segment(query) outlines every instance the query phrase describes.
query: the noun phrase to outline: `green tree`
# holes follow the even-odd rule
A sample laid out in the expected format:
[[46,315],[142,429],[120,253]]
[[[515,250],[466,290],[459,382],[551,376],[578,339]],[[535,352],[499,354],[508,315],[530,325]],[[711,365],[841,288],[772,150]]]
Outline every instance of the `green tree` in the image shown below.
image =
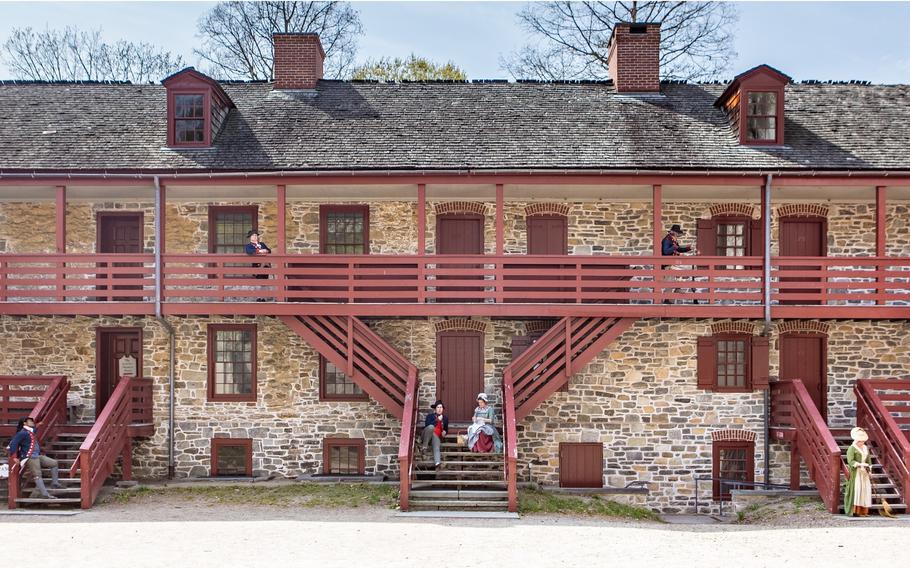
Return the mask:
[[451,61],[441,65],[424,58],[411,54],[407,59],[395,58],[381,58],[377,60],[368,60],[362,65],[355,68],[352,74],[352,80],[375,80],[387,82],[441,80],[451,80],[462,81],[467,79],[466,73]]

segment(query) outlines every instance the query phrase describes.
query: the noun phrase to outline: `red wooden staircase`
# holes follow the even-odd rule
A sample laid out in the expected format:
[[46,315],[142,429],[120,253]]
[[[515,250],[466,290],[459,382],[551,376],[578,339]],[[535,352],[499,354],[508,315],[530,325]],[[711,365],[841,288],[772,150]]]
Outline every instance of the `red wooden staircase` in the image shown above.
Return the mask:
[[503,405],[505,468],[510,511],[517,512],[517,423],[568,382],[572,375],[579,371],[599,354],[605,347],[633,325],[637,318],[584,317],[565,317],[555,324],[525,351],[505,367],[503,374]]
[[400,480],[400,503],[402,510],[407,510],[411,478],[413,474],[413,453],[417,407],[418,376],[416,367],[359,319],[351,316],[281,316],[282,321],[335,366],[344,370],[346,375],[362,389],[402,422],[401,440],[399,450]]

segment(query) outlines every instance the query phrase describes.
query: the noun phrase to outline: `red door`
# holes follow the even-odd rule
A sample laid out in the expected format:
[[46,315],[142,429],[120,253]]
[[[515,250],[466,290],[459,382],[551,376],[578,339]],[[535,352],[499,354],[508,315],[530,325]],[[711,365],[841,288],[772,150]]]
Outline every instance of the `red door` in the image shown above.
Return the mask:
[[801,379],[815,404],[824,418],[826,418],[827,379],[826,374],[827,363],[826,358],[826,339],[824,335],[810,334],[785,334],[780,337],[780,377],[784,380]]
[[484,391],[484,376],[483,333],[468,331],[452,331],[438,333],[437,340],[437,398],[443,401],[446,405],[450,420],[461,422],[470,421],[475,407],[477,394]]
[[109,329],[98,329],[96,337],[96,417],[100,414],[117,384],[120,376],[121,359],[129,355],[136,360],[136,376],[140,376],[142,367],[142,339],[141,330],[137,328],[111,328]]
[[[785,217],[780,219],[780,256],[785,257],[791,256],[804,257],[825,257],[827,250],[826,235],[827,231],[825,219],[812,217]],[[782,283],[780,293],[820,293],[822,289],[800,288],[784,289]],[[785,278],[781,277],[780,282],[819,282],[819,278],[803,277]],[[780,304],[819,304],[821,300],[782,300]],[[785,267],[784,270],[819,270],[819,264],[802,266]]]
[[[436,248],[437,254],[446,255],[484,255],[484,219],[483,215],[467,214],[445,214],[437,216],[437,225]],[[484,300],[463,292],[472,292],[478,295],[484,291],[483,287],[474,287],[438,286],[437,291],[441,297],[436,301],[443,302],[476,302]],[[482,275],[466,276],[439,275],[437,280],[456,279],[465,280],[484,279]],[[483,265],[459,264],[436,265],[443,269],[450,269],[469,268],[482,269]],[[453,292],[458,293],[457,297],[445,296]]]
[[568,255],[567,234],[567,220],[565,216],[559,215],[532,215],[527,218],[528,246],[528,255]]
[[[116,213],[102,212],[97,215],[97,253],[141,253],[143,248],[143,213]],[[110,299],[116,301],[141,301],[141,296],[132,296],[98,297],[102,302]],[[134,279],[141,278],[142,274],[112,274],[112,279]],[[143,286],[137,285],[114,285],[113,290],[141,290]],[[113,263],[112,267],[122,267],[141,266],[139,263]],[[96,287],[100,290],[107,290],[107,286],[103,285]],[[98,266],[106,268],[108,263],[102,263]],[[103,274],[98,277],[107,275]]]

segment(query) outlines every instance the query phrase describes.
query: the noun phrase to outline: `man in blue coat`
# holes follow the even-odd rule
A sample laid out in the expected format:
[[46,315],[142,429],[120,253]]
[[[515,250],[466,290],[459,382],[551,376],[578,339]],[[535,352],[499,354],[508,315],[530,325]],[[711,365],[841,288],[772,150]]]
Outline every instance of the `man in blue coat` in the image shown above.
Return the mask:
[[441,466],[441,445],[442,439],[446,436],[448,429],[448,418],[445,412],[445,406],[441,400],[437,400],[430,408],[434,411],[427,414],[424,427],[421,438],[421,447],[423,452],[426,452],[430,443],[432,443],[434,459],[434,463],[437,468]]
[[[699,253],[693,246],[682,246],[679,242],[678,238],[686,233],[679,224],[674,224],[661,242],[661,251],[663,256],[680,256],[686,253]],[[693,266],[685,265],[672,264],[663,266],[664,270],[692,270]],[[694,289],[690,288],[686,289],[678,288],[673,288],[672,293],[693,293]],[[668,299],[663,302],[667,304],[673,303]],[[694,300],[693,303],[698,304],[698,300]],[[675,278],[672,280],[676,281],[679,279]]]
[[51,488],[58,489],[62,487],[58,480],[59,470],[57,461],[41,454],[37,436],[36,427],[33,418],[28,417],[19,420],[17,427],[17,432],[12,439],[8,447],[11,464],[20,463],[23,469],[35,481],[36,491],[32,493],[32,498],[41,497],[47,499],[57,499],[48,493],[43,480],[42,471],[43,466],[51,469]]

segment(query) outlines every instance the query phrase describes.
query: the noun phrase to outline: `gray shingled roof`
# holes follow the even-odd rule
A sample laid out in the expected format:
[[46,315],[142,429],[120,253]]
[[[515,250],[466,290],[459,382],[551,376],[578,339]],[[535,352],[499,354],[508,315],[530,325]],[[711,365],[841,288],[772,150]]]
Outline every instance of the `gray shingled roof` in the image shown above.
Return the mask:
[[515,83],[415,83],[391,84],[321,81],[315,95],[279,93],[265,83],[224,84],[224,89],[236,104],[211,149],[175,150],[166,148],[166,90],[161,85],[95,84],[0,84],[0,171],[41,169],[116,170],[223,169],[227,170],[516,169],[806,169],[910,169],[910,85],[792,84],[786,90],[786,146],[771,148],[740,147],[724,113],[712,105],[725,85],[663,84],[661,97],[619,96],[609,84]]

